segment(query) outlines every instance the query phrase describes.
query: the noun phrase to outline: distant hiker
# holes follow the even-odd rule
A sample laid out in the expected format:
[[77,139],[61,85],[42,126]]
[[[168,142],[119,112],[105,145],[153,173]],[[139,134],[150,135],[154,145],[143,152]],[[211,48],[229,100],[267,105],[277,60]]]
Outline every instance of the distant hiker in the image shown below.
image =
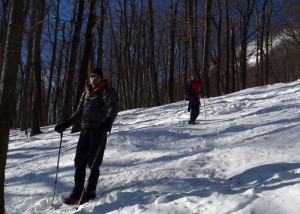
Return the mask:
[[[75,160],[75,186],[72,193],[69,197],[64,199],[65,203],[70,204],[75,203],[79,200],[84,189],[85,178],[86,174],[86,166],[88,165],[91,171],[86,190],[82,199],[83,203],[95,198],[96,196],[96,189],[100,172],[99,168],[102,162],[107,139],[107,132],[111,132],[112,125],[118,113],[118,103],[115,98],[111,89],[107,85],[107,81],[103,79],[102,70],[98,68],[93,70],[89,80],[90,84],[82,95],[76,112],[68,119],[64,122],[56,125],[54,130],[60,133],[81,119],[82,128],[77,146]],[[96,155],[99,147],[100,148],[97,158]],[[91,168],[95,158],[95,163],[92,169]]]
[[199,75],[192,76],[191,86],[190,84],[190,86],[191,90],[188,107],[188,111],[190,112],[190,119],[188,123],[191,124],[197,124],[196,120],[199,115],[200,107],[200,99],[201,93],[203,90],[203,83],[201,80]]

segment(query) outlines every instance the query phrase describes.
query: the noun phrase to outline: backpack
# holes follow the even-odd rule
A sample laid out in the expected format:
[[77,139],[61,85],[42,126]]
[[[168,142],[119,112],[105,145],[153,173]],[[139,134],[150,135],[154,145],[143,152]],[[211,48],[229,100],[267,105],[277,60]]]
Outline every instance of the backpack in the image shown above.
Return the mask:
[[114,96],[118,103],[119,99],[119,98],[117,90],[110,85],[107,86],[107,87],[112,90]]
[[190,99],[192,95],[192,89],[191,84],[187,84],[185,87],[184,96],[185,100],[190,100]]

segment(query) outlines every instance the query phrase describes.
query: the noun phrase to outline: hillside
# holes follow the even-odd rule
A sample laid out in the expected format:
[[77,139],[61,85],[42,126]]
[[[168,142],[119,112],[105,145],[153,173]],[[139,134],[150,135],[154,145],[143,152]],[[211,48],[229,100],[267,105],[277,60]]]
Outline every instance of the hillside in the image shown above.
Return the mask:
[[198,119],[200,125],[188,125],[187,101],[152,108],[131,110],[120,112],[108,140],[97,191],[97,199],[83,205],[76,211],[74,206],[65,205],[62,201],[72,191],[74,170],[73,162],[78,134],[70,134],[69,129],[64,133],[56,195],[55,206],[51,207],[60,137],[51,126],[42,128],[43,134],[28,138],[18,130],[11,130],[6,171],[5,196],[7,214],[31,213],[120,213],[124,214],[141,213],[176,213],[185,214],[189,213],[214,214],[233,213],[280,214],[285,213],[294,214],[299,213],[300,183],[300,134],[300,80],[291,83],[272,85],[248,89],[235,93],[209,99],[202,99],[201,113]]

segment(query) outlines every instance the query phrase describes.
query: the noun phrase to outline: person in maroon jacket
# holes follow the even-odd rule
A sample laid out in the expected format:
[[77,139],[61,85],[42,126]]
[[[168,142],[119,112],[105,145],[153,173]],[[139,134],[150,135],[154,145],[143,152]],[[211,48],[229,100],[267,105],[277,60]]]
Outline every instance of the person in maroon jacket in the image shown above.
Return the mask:
[[201,92],[203,92],[203,83],[201,80],[199,75],[195,75],[197,76],[192,76],[191,87],[191,92],[192,90],[191,96],[189,100],[189,104],[188,111],[190,111],[190,117],[189,124],[198,124],[196,121],[197,117],[199,116],[200,108],[200,100]]

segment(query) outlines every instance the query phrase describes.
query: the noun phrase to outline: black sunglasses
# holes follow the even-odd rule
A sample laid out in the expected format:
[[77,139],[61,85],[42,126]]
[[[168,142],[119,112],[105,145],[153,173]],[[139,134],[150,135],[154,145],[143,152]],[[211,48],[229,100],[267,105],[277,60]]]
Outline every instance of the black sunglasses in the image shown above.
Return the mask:
[[101,76],[97,74],[91,74],[90,77],[93,78],[101,78]]

